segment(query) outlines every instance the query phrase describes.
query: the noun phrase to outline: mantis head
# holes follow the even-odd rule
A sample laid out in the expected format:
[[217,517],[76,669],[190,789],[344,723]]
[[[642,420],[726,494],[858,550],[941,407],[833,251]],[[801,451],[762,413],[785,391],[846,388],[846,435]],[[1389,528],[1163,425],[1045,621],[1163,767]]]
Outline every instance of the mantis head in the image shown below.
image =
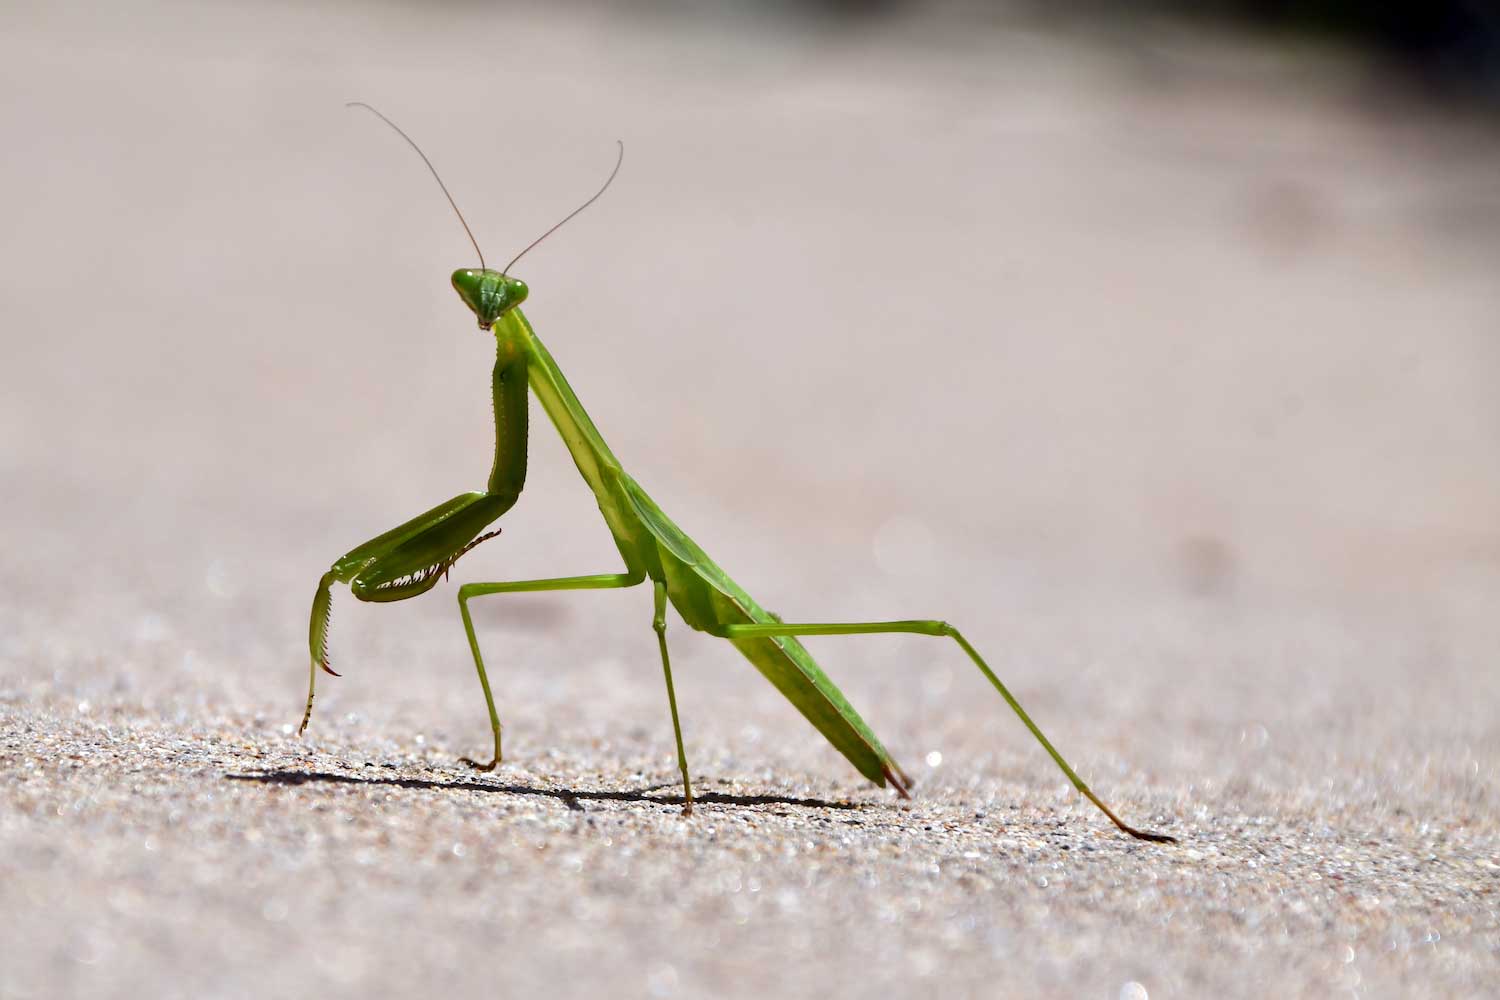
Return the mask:
[[527,298],[528,288],[524,282],[488,268],[476,269],[465,268],[454,271],[451,280],[454,288],[465,303],[476,315],[480,329],[489,329],[495,321]]

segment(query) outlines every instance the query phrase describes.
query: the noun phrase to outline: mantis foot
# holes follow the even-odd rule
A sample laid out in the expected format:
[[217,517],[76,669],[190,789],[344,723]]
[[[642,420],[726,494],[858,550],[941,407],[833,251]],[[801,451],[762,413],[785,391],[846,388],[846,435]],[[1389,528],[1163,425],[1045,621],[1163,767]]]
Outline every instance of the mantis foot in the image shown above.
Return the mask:
[[477,770],[485,772],[490,772],[494,770],[501,761],[498,755],[489,762],[484,764],[467,757],[460,758],[460,762],[468,765]]

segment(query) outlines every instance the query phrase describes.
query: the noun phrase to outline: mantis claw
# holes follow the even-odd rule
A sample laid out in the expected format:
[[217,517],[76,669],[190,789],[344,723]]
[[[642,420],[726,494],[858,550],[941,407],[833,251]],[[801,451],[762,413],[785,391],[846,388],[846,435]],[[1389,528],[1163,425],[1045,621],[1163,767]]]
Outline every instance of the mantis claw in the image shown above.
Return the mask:
[[442,571],[445,582],[448,578],[449,572],[458,559],[481,543],[502,533],[498,528],[475,537],[467,543],[444,564]]

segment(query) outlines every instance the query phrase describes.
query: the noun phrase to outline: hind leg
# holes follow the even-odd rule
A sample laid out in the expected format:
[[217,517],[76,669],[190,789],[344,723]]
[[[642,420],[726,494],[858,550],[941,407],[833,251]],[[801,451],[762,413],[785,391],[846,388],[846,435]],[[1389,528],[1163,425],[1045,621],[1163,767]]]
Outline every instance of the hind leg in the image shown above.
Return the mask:
[[723,638],[826,636],[889,633],[905,633],[952,638],[1012,709],[1080,793],[1104,813],[1121,831],[1141,840],[1169,843],[1176,841],[1172,836],[1140,830],[1126,824],[1095,794],[1056,749],[966,638],[955,628],[946,622],[937,620],[905,620],[881,622],[799,624],[784,623],[723,625],[708,631]]

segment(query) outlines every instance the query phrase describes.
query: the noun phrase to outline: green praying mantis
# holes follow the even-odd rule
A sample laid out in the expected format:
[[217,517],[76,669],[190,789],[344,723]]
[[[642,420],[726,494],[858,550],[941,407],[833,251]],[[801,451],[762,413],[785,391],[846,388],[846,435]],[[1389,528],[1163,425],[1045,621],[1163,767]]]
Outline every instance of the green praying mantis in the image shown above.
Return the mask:
[[458,587],[458,603],[494,734],[490,761],[463,760],[480,770],[491,771],[502,761],[502,727],[469,608],[470,600],[481,596],[528,592],[630,588],[650,581],[654,610],[652,626],[657,636],[684,795],[684,815],[692,814],[693,796],[666,639],[666,612],[669,602],[687,626],[731,642],[864,777],[907,798],[911,781],[876,736],[799,641],[799,637],[905,633],[948,638],[957,644],[1041,744],[1077,790],[1129,836],[1153,842],[1172,842],[1175,838],[1127,826],[1082,780],[960,631],[945,621],[926,619],[869,622],[791,623],[764,609],[671,520],[621,465],[584,409],[554,359],[519,309],[528,295],[528,286],[508,273],[522,256],[600,197],[619,171],[624,149],[603,187],[497,271],[486,268],[479,246],[446,186],[419,146],[386,116],[363,102],[351,102],[377,115],[413,147],[437,180],[480,257],[480,268],[455,270],[451,279],[455,291],[497,343],[491,378],[496,444],[486,489],[457,496],[349,551],[321,577],[313,600],[309,630],[311,662],[307,702],[299,733],[309,725],[319,668],[338,677],[329,666],[328,641],[333,583],[345,583],[361,601],[388,602],[410,599],[432,589],[463,555],[499,531],[486,529],[517,504],[527,472],[528,393],[533,394],[554,425],[593,495],[625,565],[624,572],[505,582],[467,583]]

